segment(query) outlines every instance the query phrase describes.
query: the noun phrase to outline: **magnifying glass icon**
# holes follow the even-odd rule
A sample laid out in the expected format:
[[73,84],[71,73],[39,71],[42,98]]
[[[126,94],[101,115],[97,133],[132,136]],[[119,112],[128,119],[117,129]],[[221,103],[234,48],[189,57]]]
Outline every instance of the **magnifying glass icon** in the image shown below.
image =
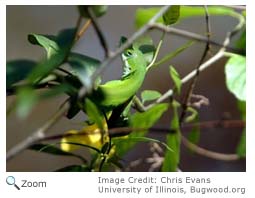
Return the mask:
[[9,185],[13,185],[19,190],[21,189],[16,185],[15,180],[16,179],[12,176],[8,176],[6,179],[6,183]]

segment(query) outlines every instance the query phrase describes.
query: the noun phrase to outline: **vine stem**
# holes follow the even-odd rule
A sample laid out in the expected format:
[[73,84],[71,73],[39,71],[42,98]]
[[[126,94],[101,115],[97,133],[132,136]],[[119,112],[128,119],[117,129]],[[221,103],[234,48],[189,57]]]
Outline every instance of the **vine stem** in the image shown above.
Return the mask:
[[205,12],[206,29],[207,41],[204,51],[200,60],[196,68],[196,74],[194,78],[193,78],[191,83],[189,87],[183,102],[182,107],[182,111],[179,120],[181,126],[186,114],[188,106],[189,103],[194,90],[198,79],[199,77],[199,70],[200,66],[204,61],[210,49],[210,40],[211,30],[210,19],[207,7],[206,5],[204,6]]
[[[199,68],[199,72],[201,72],[203,71],[212,65],[220,59],[225,56],[224,50],[221,50],[217,53],[211,58],[207,61],[202,64]],[[151,108],[157,104],[162,102],[172,96],[174,92],[173,93],[173,89],[169,89],[168,91],[164,93],[161,97],[156,100],[157,101],[145,107],[145,110],[147,110]],[[198,71],[194,70],[191,72],[183,78],[182,77],[181,82],[182,84],[186,83],[196,76],[197,72]]]
[[[205,43],[209,41],[208,40],[206,36],[204,36],[191,32],[180,29],[179,29],[172,27],[168,27],[164,25],[156,23],[152,24],[150,24],[150,29],[157,29],[163,31],[167,32],[166,33],[178,36],[196,41]],[[227,50],[231,51],[238,54],[244,54],[244,50],[231,47],[227,46],[225,46]],[[224,44],[218,42],[210,39],[209,44],[220,47],[224,47]],[[244,22],[242,21],[240,23],[242,26]]]
[[91,7],[88,7],[87,10],[87,12],[91,20],[93,26],[99,39],[100,43],[103,48],[105,53],[105,57],[109,57],[111,52],[110,53],[109,47],[102,30],[101,29],[101,28],[93,11]]
[[190,142],[186,137],[182,136],[181,139],[182,139],[182,143],[188,148],[198,154],[209,158],[224,161],[234,161],[240,159],[240,157],[236,154],[228,154],[216,152],[203,148]]
[[146,69],[147,69],[147,72],[153,65],[154,67],[154,64],[157,58],[161,47],[163,42],[163,40],[165,36],[165,32],[163,32],[157,47],[154,55],[152,60],[149,65],[148,65]]

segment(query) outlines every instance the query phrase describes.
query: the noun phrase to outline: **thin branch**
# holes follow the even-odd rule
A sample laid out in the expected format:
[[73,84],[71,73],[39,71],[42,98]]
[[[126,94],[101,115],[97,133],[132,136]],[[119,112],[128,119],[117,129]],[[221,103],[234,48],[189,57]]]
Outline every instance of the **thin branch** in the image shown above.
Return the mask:
[[19,153],[27,148],[32,144],[45,137],[45,132],[53,126],[66,112],[69,108],[70,106],[69,102],[65,102],[61,108],[40,128],[30,135],[25,139],[16,145],[11,149],[7,152],[7,161],[11,159]]
[[86,31],[90,25],[91,23],[91,19],[88,19],[84,25],[83,25],[81,29],[77,34],[75,39],[76,43]]
[[68,75],[73,75],[71,72],[63,68],[59,67],[55,69],[58,70]]
[[90,18],[97,35],[101,44],[103,48],[105,53],[105,57],[109,57],[110,56],[110,52],[109,47],[107,43],[104,35],[102,30],[101,29],[99,25],[96,17],[93,11],[89,5],[87,8],[87,12]]
[[[183,125],[183,130],[187,130],[188,131],[195,127],[199,127],[200,129],[223,128],[241,128],[245,127],[245,122],[241,120],[216,120],[212,121],[208,121],[197,123],[187,124]],[[129,133],[137,132],[141,132],[145,130],[147,130],[151,133],[152,133],[156,132],[157,134],[162,133],[171,133],[174,131],[168,128],[170,127],[160,127],[142,128],[122,127],[118,127],[116,128],[112,128],[108,130],[109,135],[111,138],[125,136],[131,134]],[[64,133],[66,134],[60,134],[48,136],[41,138],[34,142],[34,143],[44,141],[49,141],[56,140],[69,137],[74,136],[73,134],[69,133]],[[95,134],[99,134],[103,133],[99,130],[98,129],[96,133],[95,130],[86,130],[85,132],[83,131],[79,131],[79,133],[74,135],[76,136],[81,136]]]
[[[224,51],[221,50],[211,58],[204,63],[199,67],[199,72],[201,72],[208,68],[209,67],[214,63],[216,62],[223,57],[224,57]],[[156,100],[157,101],[145,107],[145,110],[147,110],[159,103],[160,103],[167,99],[173,95],[173,89],[169,89],[168,91],[164,93],[161,97]],[[190,80],[196,76],[196,70],[194,70],[191,72],[182,79],[181,80],[182,84],[184,84],[188,82]]]
[[[81,25],[82,20],[82,16],[80,14],[79,16],[76,23],[75,30],[75,35],[73,39],[72,45],[71,45],[69,50],[67,51],[70,52],[72,47],[73,47],[76,42],[76,38],[78,33],[78,31]],[[67,55],[69,54],[68,52]]]
[[[180,36],[186,38],[191,39],[196,41],[201,42],[207,43],[208,41],[207,37],[203,36],[200,35],[195,33],[183,30],[172,27],[168,27],[164,25],[156,23],[152,24],[150,26],[151,29],[157,29],[163,31],[172,35]],[[233,48],[228,46],[227,45],[226,49],[238,54],[244,54],[244,50],[242,49]],[[216,46],[221,47],[225,46],[223,44],[215,41],[214,40],[210,40],[209,42],[210,44]]]
[[[201,155],[203,155],[214,159],[221,160],[230,161],[240,159],[240,157],[236,154],[224,154],[211,151],[200,147],[196,145],[191,142],[185,137],[182,135],[181,134],[181,139],[183,144],[195,152]],[[241,20],[244,18],[242,18],[232,31],[228,32],[227,31],[226,37],[223,43],[223,47],[220,49],[218,53],[222,52],[224,56],[225,54],[226,48],[230,42],[231,38],[242,28],[244,24],[244,20]],[[181,125],[185,115],[185,108],[180,118],[180,125]],[[197,69],[197,72],[199,72],[200,65]],[[206,11],[208,15],[208,11],[206,9]],[[193,92],[189,93],[192,94],[192,93]]]
[[204,51],[200,60],[196,68],[196,74],[194,78],[193,78],[191,83],[186,94],[184,101],[182,105],[182,111],[179,120],[181,126],[187,111],[188,105],[190,102],[191,97],[195,88],[195,86],[199,77],[199,70],[200,66],[204,61],[205,57],[206,59],[207,54],[210,49],[210,43],[211,28],[209,15],[208,11],[207,6],[204,6],[205,14],[206,28],[207,42]]
[[[216,54],[200,66],[199,67],[199,72],[203,71],[204,70],[220,59],[225,56],[225,52],[227,48],[228,50],[227,46],[230,42],[231,37],[241,29],[245,24],[245,22],[243,17],[235,27],[233,31],[227,33],[227,35],[223,43],[224,44],[219,44],[223,46]],[[173,93],[173,89],[170,89],[166,92],[158,99],[153,103],[144,108],[147,110],[152,107],[159,103],[160,103],[172,96],[174,92]],[[186,83],[194,77],[195,77],[197,72],[198,71],[194,70],[187,75],[181,80],[182,84]],[[187,32],[184,33],[186,34],[183,34],[182,30],[179,32],[180,31],[178,28],[177,30],[175,33],[180,32],[178,33],[182,33],[179,35],[185,35],[188,36]],[[167,32],[166,27],[164,26],[162,26],[163,30]],[[209,44],[213,44],[214,43],[210,40]],[[195,41],[196,36],[198,40],[197,34],[195,37],[193,34]],[[205,36],[206,41],[206,43],[208,39]],[[171,32],[171,29],[168,31]],[[201,41],[205,39],[203,37],[203,39]],[[161,26],[162,25],[158,26],[161,27]],[[191,33],[192,36],[193,33]],[[199,37],[201,37],[200,34]]]
[[[233,154],[226,154],[212,151],[198,146],[190,142],[183,136],[182,135],[182,140],[185,146],[193,151],[198,154],[207,157],[218,160],[228,161],[232,161],[240,159],[239,155]],[[206,128],[225,127],[223,128],[232,127],[243,127],[245,126],[245,122],[241,120],[233,120],[225,121],[219,120],[221,121],[210,121],[199,123],[192,124],[188,124],[183,126],[183,129],[191,129],[195,126],[199,126],[201,128]],[[127,135],[134,131],[138,132],[141,131],[148,130],[151,132],[157,132],[157,134],[160,132],[165,133],[169,133],[173,132],[172,130],[167,127],[153,127],[149,129],[142,128],[120,127],[121,128],[117,128],[109,129],[109,133],[111,138],[114,137],[118,137],[122,136]],[[73,134],[69,134],[65,133],[67,134],[62,134],[50,136],[46,136],[42,135],[40,138],[37,134],[32,143],[32,140],[25,144],[30,146],[30,145],[43,141],[50,141],[67,137],[73,136]],[[88,131],[84,132],[80,132],[80,133],[75,135],[75,136],[79,135],[82,136],[90,134],[97,134],[93,131]],[[101,131],[97,131],[98,134]]]
[[[208,41],[208,37],[204,37],[193,33],[169,27],[163,26],[159,24],[155,24],[151,27],[159,28],[163,31],[171,33],[189,38],[193,38],[195,40],[201,41],[220,46],[222,46],[222,48],[212,57],[204,63],[200,65],[198,71],[200,72],[204,70],[223,57],[224,57],[226,49],[229,49],[228,45],[232,36],[236,34],[245,24],[245,22],[244,18],[238,15],[240,18],[239,17],[239,22],[235,27],[233,31],[227,33],[227,35],[223,43],[218,45],[218,44],[211,40]],[[167,99],[173,95],[173,89],[169,89],[169,90],[153,103],[144,108],[147,110],[152,107],[156,104],[160,103]],[[187,82],[196,76],[197,72],[196,70],[193,70],[181,80],[182,84],[183,84]]]
[[198,154],[209,158],[224,161],[235,161],[240,159],[240,157],[236,154],[228,154],[222,153],[211,151],[207,149],[200,147],[190,142],[186,137],[182,136],[182,143],[188,148]]
[[154,67],[154,64],[156,60],[158,55],[163,42],[163,40],[165,36],[165,32],[163,32],[157,47],[153,58],[149,65],[148,65],[146,69],[147,69],[147,72],[153,65]]

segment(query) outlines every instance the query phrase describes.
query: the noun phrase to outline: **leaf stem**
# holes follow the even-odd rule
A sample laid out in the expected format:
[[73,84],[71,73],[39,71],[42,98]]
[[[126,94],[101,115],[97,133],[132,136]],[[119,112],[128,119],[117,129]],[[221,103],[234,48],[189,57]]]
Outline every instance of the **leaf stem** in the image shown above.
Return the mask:
[[87,12],[91,20],[93,26],[99,39],[100,43],[101,44],[103,48],[105,53],[105,57],[109,57],[110,56],[110,52],[109,47],[107,43],[104,35],[102,29],[101,31],[101,27],[100,27],[96,17],[93,11],[89,5],[87,8]]
[[91,19],[88,19],[84,25],[83,25],[81,29],[77,34],[75,39],[76,43],[86,31],[90,25],[91,23]]
[[209,150],[206,149],[198,146],[190,142],[186,137],[182,136],[182,142],[185,146],[193,151],[198,154],[209,158],[224,161],[233,161],[238,160],[241,158],[236,154],[228,154],[216,152]]
[[154,64],[156,60],[158,55],[163,42],[163,40],[165,36],[165,32],[163,32],[159,42],[156,49],[153,59],[149,65],[148,65],[146,69],[147,69],[147,72],[153,65],[154,67]]

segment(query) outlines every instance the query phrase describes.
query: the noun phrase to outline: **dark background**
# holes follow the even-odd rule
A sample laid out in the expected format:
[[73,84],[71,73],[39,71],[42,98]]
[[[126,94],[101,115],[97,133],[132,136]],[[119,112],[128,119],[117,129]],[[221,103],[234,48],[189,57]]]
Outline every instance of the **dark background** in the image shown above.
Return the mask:
[[[7,60],[25,58],[37,60],[43,57],[43,52],[41,48],[28,44],[27,37],[28,33],[51,34],[56,34],[59,30],[75,26],[78,15],[77,10],[75,6],[7,6]],[[195,93],[204,95],[210,99],[210,106],[202,107],[199,111],[201,121],[218,120],[223,118],[227,114],[230,119],[239,119],[239,113],[236,106],[236,100],[233,95],[228,92],[225,85],[224,66],[226,59],[222,59],[205,71],[201,73],[195,89]],[[45,122],[57,109],[59,105],[64,101],[65,97],[59,97],[49,100],[43,101],[37,106],[26,120],[21,120],[16,117],[14,112],[7,118],[7,150],[25,138]],[[137,6],[110,6],[106,15],[99,19],[100,24],[103,30],[111,49],[116,49],[121,35],[129,36],[135,31],[134,22],[134,17]],[[69,157],[61,157],[28,151],[24,151],[13,159],[7,162],[7,171],[52,171],[64,166],[73,164],[78,161]],[[195,154],[191,154],[186,148],[182,148],[180,167],[182,171],[245,171],[245,160],[241,160],[234,162],[224,162],[206,158]],[[216,128],[214,129],[205,129],[201,131],[201,140],[199,144],[204,147],[218,152],[229,153],[234,153],[241,133],[241,128],[226,128],[224,129]],[[198,63],[204,49],[205,44],[201,43],[196,43],[180,55],[172,60],[171,63],[179,72],[182,77],[194,69]],[[151,71],[147,76],[142,89],[154,89],[163,93],[172,86],[168,70],[168,65],[163,65],[159,68]],[[91,26],[75,47],[74,50],[99,59],[103,59],[103,51]],[[226,16],[224,17],[211,17],[212,33],[212,38],[220,42],[224,39],[226,32],[233,28],[236,23],[235,19]],[[84,115],[81,113],[72,120],[64,118],[48,131],[48,134],[60,133],[70,129],[81,128],[81,122],[84,121]],[[199,17],[183,21],[175,26],[177,27],[204,35],[205,31],[205,18]],[[187,40],[176,36],[168,35],[165,40],[159,57],[184,44]],[[111,64],[103,76],[104,80],[117,79],[121,77],[121,65],[120,58]],[[136,147],[127,155],[126,159],[133,160],[150,155],[148,144],[141,143]],[[166,112],[157,125],[164,126],[169,126],[170,115]],[[156,32],[151,34],[156,45],[160,37],[160,33]],[[164,135],[154,133],[149,135],[164,141]],[[133,171],[147,171],[146,165],[136,167]],[[14,97],[7,97],[7,108],[10,104]],[[213,47],[212,51],[214,52],[218,49]],[[184,90],[188,87],[184,84]]]

